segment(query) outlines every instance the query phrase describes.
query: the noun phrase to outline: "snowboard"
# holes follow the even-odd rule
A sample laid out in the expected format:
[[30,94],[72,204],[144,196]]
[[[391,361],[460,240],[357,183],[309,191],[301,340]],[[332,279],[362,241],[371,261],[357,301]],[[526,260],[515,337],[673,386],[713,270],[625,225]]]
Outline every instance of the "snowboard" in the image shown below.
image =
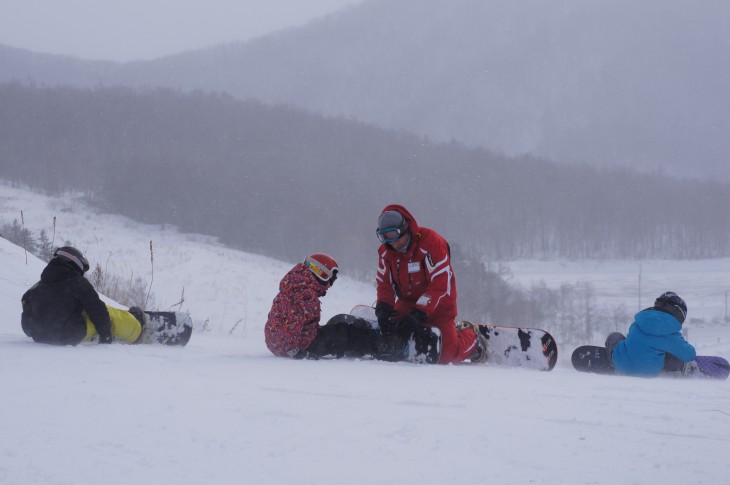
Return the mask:
[[192,320],[190,316],[187,312],[158,311],[145,311],[146,321],[141,335],[139,339],[136,343],[141,344],[162,344],[172,346],[186,346],[190,339],[192,334]]
[[[488,344],[488,357],[486,363],[501,366],[520,367],[548,371],[553,369],[557,362],[558,350],[556,341],[549,333],[541,329],[529,328],[500,326],[491,324],[479,324],[480,332],[486,337]],[[418,332],[408,343],[403,360],[414,362],[437,363],[439,359],[441,346],[441,332],[435,327],[424,327],[423,332]],[[351,310],[351,315],[367,321],[375,328],[379,329],[373,306],[357,305]]]
[[[730,374],[730,363],[725,359],[718,356],[697,356],[695,360],[685,364],[682,369],[675,371],[664,371],[659,376],[663,376],[718,379],[725,380]],[[601,374],[615,374],[615,370],[610,361],[606,347],[585,345],[576,348],[572,354],[571,359],[574,368],[579,371]]]

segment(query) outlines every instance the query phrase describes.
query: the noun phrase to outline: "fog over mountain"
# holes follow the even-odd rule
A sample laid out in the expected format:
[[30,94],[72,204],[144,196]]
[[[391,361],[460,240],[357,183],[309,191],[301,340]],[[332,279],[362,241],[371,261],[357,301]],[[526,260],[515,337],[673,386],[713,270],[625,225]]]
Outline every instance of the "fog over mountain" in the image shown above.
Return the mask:
[[85,59],[116,61],[148,60],[192,49],[207,47],[225,42],[248,40],[292,26],[298,25],[358,2],[357,0],[127,0],[123,2],[88,0],[30,0],[26,1],[0,0],[0,44],[51,54],[68,55]]
[[327,115],[340,115],[425,135],[436,141],[456,140],[512,155],[529,153],[561,162],[587,162],[594,165],[619,165],[677,175],[730,180],[730,136],[730,3],[725,0],[688,1],[684,0],[522,0],[368,0],[358,6],[311,23],[245,43],[233,43],[144,62],[118,64],[49,57],[9,48],[0,49],[0,79],[35,80],[40,83],[157,85],[177,88],[225,91],[241,99],[256,98],[266,103],[292,104]]

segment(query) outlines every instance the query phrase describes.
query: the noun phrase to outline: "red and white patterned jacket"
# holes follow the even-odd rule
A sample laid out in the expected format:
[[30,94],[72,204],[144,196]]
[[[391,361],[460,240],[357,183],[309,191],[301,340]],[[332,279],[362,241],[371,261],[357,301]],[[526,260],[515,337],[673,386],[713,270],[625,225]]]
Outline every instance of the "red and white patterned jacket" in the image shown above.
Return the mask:
[[298,352],[307,349],[317,335],[321,313],[321,306],[319,298],[325,295],[329,286],[319,283],[309,269],[300,263],[287,273],[280,282],[279,292],[275,298],[265,326],[265,341],[268,348],[274,355],[294,357]]

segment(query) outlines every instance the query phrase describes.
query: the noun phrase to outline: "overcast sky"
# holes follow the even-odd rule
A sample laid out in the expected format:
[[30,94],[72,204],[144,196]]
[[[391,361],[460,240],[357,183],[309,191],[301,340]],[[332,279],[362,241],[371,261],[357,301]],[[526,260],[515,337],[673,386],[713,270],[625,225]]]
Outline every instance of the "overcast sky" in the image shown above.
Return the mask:
[[0,43],[39,52],[71,55],[82,58],[122,61],[153,58],[230,41],[248,39],[290,26],[302,24],[312,19],[338,10],[346,6],[360,3],[364,0],[0,0]]

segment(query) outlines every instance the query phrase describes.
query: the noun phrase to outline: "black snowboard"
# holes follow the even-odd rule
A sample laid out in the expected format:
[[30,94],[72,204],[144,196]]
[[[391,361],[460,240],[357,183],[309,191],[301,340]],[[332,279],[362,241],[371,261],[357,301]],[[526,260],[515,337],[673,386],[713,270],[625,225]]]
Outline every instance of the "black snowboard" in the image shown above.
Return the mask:
[[571,358],[572,364],[575,369],[581,372],[588,372],[600,374],[614,374],[615,371],[610,361],[607,348],[598,346],[586,346],[577,347],[573,352]]
[[[730,363],[725,359],[718,356],[697,356],[695,360],[684,364],[681,369],[670,371],[664,371],[659,375],[666,376],[700,378],[707,378],[725,380],[730,374]],[[579,371],[601,374],[615,374],[615,370],[609,359],[606,347],[585,345],[576,348],[571,356],[571,360],[574,368]]]
[[144,344],[161,344],[173,346],[185,346],[190,340],[192,333],[192,320],[189,314],[185,312],[155,311],[145,311],[146,321],[141,335],[137,343]]

